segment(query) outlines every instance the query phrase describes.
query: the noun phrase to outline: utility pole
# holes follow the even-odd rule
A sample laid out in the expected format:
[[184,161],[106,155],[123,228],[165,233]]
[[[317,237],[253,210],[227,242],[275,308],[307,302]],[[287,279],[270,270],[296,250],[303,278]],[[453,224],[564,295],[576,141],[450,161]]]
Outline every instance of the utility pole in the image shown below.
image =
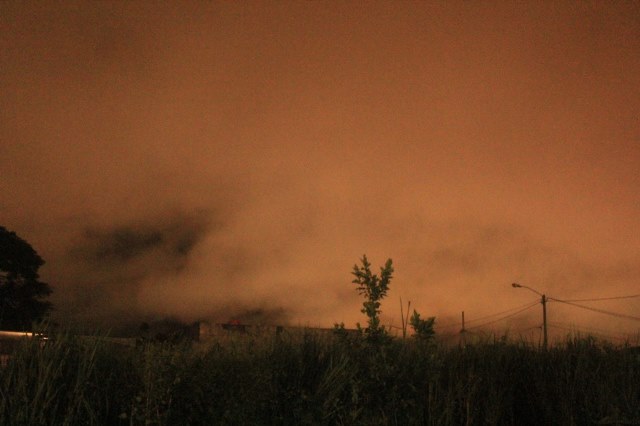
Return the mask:
[[464,311],[462,311],[462,327],[460,331],[461,336],[462,346],[463,348],[466,347],[466,337],[465,320]]
[[405,339],[407,334],[407,330],[409,321],[409,312],[411,303],[412,302],[408,301],[406,316],[405,315],[403,311],[403,305],[401,297],[400,296],[401,313],[402,331],[403,335],[403,339]]
[[541,301],[541,302],[543,309],[543,347],[546,352],[548,346],[547,329],[547,323],[546,302],[547,300],[545,294],[542,294]]
[[530,287],[516,283],[512,283],[512,288],[525,288],[541,296],[541,302],[543,309],[543,350],[547,350],[548,346],[547,323],[546,304],[547,300],[546,295],[541,293],[534,289]]

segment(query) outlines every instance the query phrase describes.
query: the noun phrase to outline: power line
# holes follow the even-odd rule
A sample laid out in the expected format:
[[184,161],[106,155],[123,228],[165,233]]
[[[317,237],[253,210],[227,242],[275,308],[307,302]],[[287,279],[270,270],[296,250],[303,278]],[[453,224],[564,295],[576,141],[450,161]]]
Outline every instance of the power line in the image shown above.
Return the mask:
[[540,302],[537,299],[536,301],[517,306],[501,312],[484,316],[482,317],[476,318],[466,322],[469,323],[476,322],[482,320],[508,313],[517,310],[526,306],[527,307],[533,303],[533,305],[534,305]]
[[[618,340],[623,341],[627,340],[626,338],[618,336],[616,336],[605,333],[594,331],[590,331],[590,334],[603,337],[610,339]],[[570,327],[559,325],[556,323],[549,323],[548,325],[553,328],[565,330],[570,331],[575,333],[576,329],[576,327]],[[579,331],[581,330],[576,330]],[[588,331],[590,330],[585,330]]]
[[597,335],[604,336],[609,338],[621,340],[625,340],[625,337],[621,337],[625,334],[614,335],[608,330],[597,328],[564,323],[560,322],[549,322],[549,325],[556,328],[567,329],[565,330],[575,331],[582,332],[580,331],[591,333]]
[[[487,315],[467,321],[465,321],[467,324],[476,322],[490,318],[498,316],[526,307],[528,308],[531,303],[532,302],[528,302],[528,303],[521,305],[496,313]],[[459,327],[463,324],[460,321],[455,323],[451,323],[443,325],[439,325],[438,328]],[[537,299],[533,304],[534,305],[540,302]]]
[[509,318],[514,316],[531,308],[539,303],[538,301],[537,301],[513,313],[497,319],[492,321],[487,322],[482,324],[471,327],[468,329],[474,329],[478,328],[498,322]]
[[564,299],[560,300],[552,297],[548,297],[548,299],[553,300],[564,302],[584,302],[599,301],[610,300],[625,299],[636,298],[640,297],[640,293],[635,295],[622,296],[612,297],[601,298],[583,299],[570,299],[572,300]]
[[636,321],[640,321],[640,317],[617,313],[587,306],[582,305],[574,303],[569,301],[557,299],[552,300],[570,305],[584,309],[604,314],[609,315],[620,318],[628,319]]
[[445,328],[455,327],[459,327],[461,326],[461,322],[457,322],[455,323],[445,323],[444,325],[436,323],[436,327],[440,329]]
[[552,324],[556,326],[569,327],[573,327],[574,329],[578,329],[586,331],[594,332],[603,334],[607,334],[611,331],[609,330],[605,330],[605,329],[587,326],[583,326],[564,322],[549,322],[549,324]]
[[535,329],[539,329],[542,327],[540,326],[530,326],[532,327],[523,328],[512,330],[512,332],[521,332],[519,333],[530,331]]

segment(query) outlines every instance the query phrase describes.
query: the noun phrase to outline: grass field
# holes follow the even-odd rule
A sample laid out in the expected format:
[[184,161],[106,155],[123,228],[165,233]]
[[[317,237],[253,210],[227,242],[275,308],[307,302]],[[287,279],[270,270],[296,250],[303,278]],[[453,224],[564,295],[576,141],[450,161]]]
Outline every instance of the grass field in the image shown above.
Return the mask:
[[429,342],[394,339],[374,344],[353,335],[334,336],[303,331],[263,337],[234,336],[217,342],[172,344],[151,342],[132,347],[115,344],[103,338],[81,338],[62,333],[51,336],[45,344],[35,339],[24,339],[0,373],[0,425],[263,425],[551,425],[640,424],[640,353],[633,348],[613,347],[590,338],[570,339],[545,351],[517,342],[489,339],[462,347],[445,347]]

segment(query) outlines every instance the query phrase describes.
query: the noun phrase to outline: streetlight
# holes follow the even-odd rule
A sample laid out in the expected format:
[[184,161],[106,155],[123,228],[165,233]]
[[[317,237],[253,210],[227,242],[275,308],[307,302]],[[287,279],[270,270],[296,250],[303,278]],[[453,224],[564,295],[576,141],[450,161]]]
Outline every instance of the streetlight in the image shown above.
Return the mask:
[[512,283],[512,288],[524,288],[529,290],[541,296],[541,302],[543,309],[543,347],[546,351],[548,345],[547,332],[547,324],[546,305],[547,299],[545,295],[534,289],[530,287],[516,283]]

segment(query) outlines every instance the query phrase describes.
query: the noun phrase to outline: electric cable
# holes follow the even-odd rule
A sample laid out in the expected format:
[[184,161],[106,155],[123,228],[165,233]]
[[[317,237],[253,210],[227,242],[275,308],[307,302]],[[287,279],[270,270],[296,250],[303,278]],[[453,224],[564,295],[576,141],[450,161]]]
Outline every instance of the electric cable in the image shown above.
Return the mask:
[[501,321],[507,319],[527,310],[533,307],[539,303],[538,301],[535,302],[513,313],[497,319],[492,321],[487,322],[482,324],[473,326],[474,327],[469,327],[469,329],[475,329]]
[[[609,339],[624,341],[628,339],[619,336],[615,336],[608,334],[600,332],[593,332],[593,331],[589,333],[596,336],[603,337]],[[574,332],[575,334],[576,328],[572,327],[568,327],[560,325],[558,325],[555,323],[548,323],[548,327],[564,330]]]
[[557,322],[553,321],[555,322],[548,322],[548,324],[551,324],[556,326],[571,327],[579,331],[583,331],[597,333],[605,335],[609,334],[612,331],[599,328],[587,326],[584,326],[562,322]]
[[470,323],[479,321],[511,312],[532,304],[534,305],[541,302],[537,299],[533,302],[529,302],[525,304],[514,307],[504,311],[493,314],[488,315],[470,320],[469,321],[465,321],[465,323]]
[[640,293],[635,295],[622,296],[610,297],[601,298],[583,299],[557,299],[552,297],[548,297],[548,299],[559,301],[570,302],[586,302],[599,301],[612,300],[625,299],[636,298],[640,297]]
[[[471,320],[465,321],[465,325],[471,323],[477,322],[483,320],[501,315],[520,309],[526,306],[527,307],[532,303],[528,301],[528,303],[521,305],[496,313],[487,315],[477,318]],[[459,327],[463,326],[461,322],[457,322],[455,323],[451,323],[443,325],[437,325],[438,328],[446,328],[455,326]],[[537,300],[533,304],[541,303]]]
[[558,328],[561,328],[574,331],[591,333],[605,336],[615,338],[613,334],[610,334],[610,330],[606,330],[597,328],[590,327],[564,323],[560,322],[548,322],[548,325]]
[[601,309],[591,307],[582,305],[567,301],[553,298],[552,300],[562,303],[588,310],[620,318],[628,319],[636,321],[640,321],[640,317],[632,316],[633,315],[622,314]]

